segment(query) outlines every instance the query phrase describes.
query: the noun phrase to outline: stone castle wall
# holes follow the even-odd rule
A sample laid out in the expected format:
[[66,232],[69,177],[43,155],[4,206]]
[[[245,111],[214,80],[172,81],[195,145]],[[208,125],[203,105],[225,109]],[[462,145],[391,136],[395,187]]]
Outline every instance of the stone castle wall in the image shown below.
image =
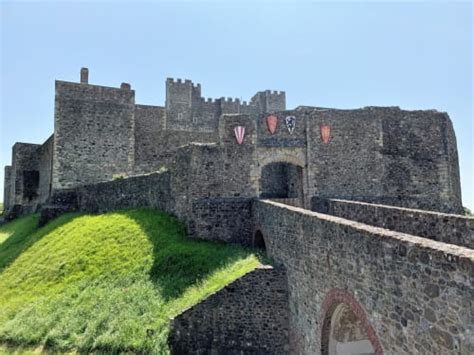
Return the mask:
[[[326,198],[336,198],[376,202],[406,207],[460,213],[461,207],[456,149],[456,142],[450,138],[454,135],[451,123],[446,114],[433,111],[405,111],[398,108],[365,108],[356,110],[310,109],[302,109],[296,117],[306,121],[308,137],[313,137],[307,141],[308,180],[308,195]],[[331,141],[325,145],[320,138],[320,125],[331,125]]]
[[17,210],[16,214],[30,213],[36,211],[37,207],[46,201],[50,195],[52,166],[53,135],[45,143],[41,145],[21,143],[16,143],[12,150],[12,166],[5,167],[4,202],[6,211],[16,205]]
[[165,130],[166,112],[164,108],[160,107],[140,105],[135,105],[135,149],[134,174],[146,173],[157,170],[172,163],[175,153],[178,148],[191,142],[197,142],[208,143],[217,142],[218,138],[216,132],[206,132],[186,130],[184,131],[173,131]]
[[135,104],[134,91],[126,88],[122,89],[56,81],[54,152],[53,167],[53,189],[62,189],[87,184],[110,180],[117,175],[127,175],[132,172],[134,164],[134,124]]
[[447,243],[474,249],[474,217],[470,217],[452,214],[447,214],[413,209],[409,209],[390,206],[365,203],[355,201],[337,200],[331,199],[329,200],[321,201],[313,206],[315,211],[332,215],[387,229],[401,232]]
[[355,310],[356,314],[366,320],[367,334],[377,353],[399,354],[416,352],[430,354],[469,354],[474,351],[472,315],[474,255],[470,249],[374,227],[332,216],[321,214],[268,201],[255,201],[253,207],[255,226],[263,235],[268,255],[286,267],[289,287],[290,333],[291,352],[318,354],[322,348],[321,340],[327,330],[323,327],[331,309],[328,305],[335,302],[346,303]]
[[24,210],[28,212],[33,212],[37,203],[38,197],[38,193],[37,189],[39,184],[39,153],[40,145],[36,144],[16,143],[12,149],[12,167],[10,176],[11,176],[9,204],[12,206],[17,205],[23,206]]
[[169,172],[161,172],[135,177],[121,179],[100,183],[82,186],[74,189],[77,197],[77,208],[82,211],[97,213],[126,208],[134,208],[145,207],[156,208],[169,213],[174,213],[174,197],[170,193],[170,176]]
[[[205,216],[210,205],[204,199],[226,198],[218,204],[227,203],[229,197],[256,198],[266,194],[261,188],[267,180],[279,177],[274,173],[264,177],[264,169],[269,164],[284,162],[293,166],[284,168],[294,175],[292,186],[297,186],[286,198],[301,200],[300,205],[310,207],[311,197],[358,200],[452,213],[462,212],[456,144],[451,122],[446,114],[433,111],[405,111],[395,107],[344,110],[310,107],[299,107],[294,110],[285,110],[285,92],[262,91],[256,94],[249,103],[227,98],[207,100],[201,96],[201,86],[190,81],[167,79],[166,84],[166,106],[135,105],[135,93],[127,83],[118,88],[89,85],[86,76],[81,83],[56,82],[55,117],[55,134],[36,152],[38,156],[29,160],[40,173],[39,202],[44,203],[52,191],[111,180],[115,177],[150,173],[174,165],[176,153],[185,145],[193,142],[215,143],[219,151],[210,156],[201,155],[202,162],[190,161],[191,166],[183,169],[193,171],[193,185],[200,186],[191,199],[201,201],[198,207]],[[19,156],[19,162],[12,161],[12,178],[18,181],[12,189],[20,191],[22,182],[18,182],[25,160]],[[269,134],[266,122],[268,111],[279,117],[276,134]],[[233,130],[238,124],[247,128],[243,145],[236,144]],[[329,144],[321,140],[321,125],[329,125],[331,129]],[[285,119],[288,115],[295,117],[296,127],[291,135],[286,128]],[[198,170],[206,176],[206,181],[196,178]],[[233,207],[226,206],[228,214]]]
[[51,193],[52,189],[52,166],[53,162],[54,140],[54,135],[51,135],[39,149],[39,175],[40,179],[38,188],[39,202],[42,204],[46,202]]
[[288,300],[286,276],[284,270],[267,267],[261,267],[245,275],[181,314],[172,320],[169,341],[171,352],[175,354],[202,354],[206,353],[227,354],[289,354],[288,341],[289,326],[287,304]]
[[[187,180],[184,182],[187,190],[183,193],[187,199],[185,210],[188,221],[190,236],[196,236],[207,239],[218,239],[230,242],[245,244],[251,244],[251,226],[249,222],[250,210],[250,200],[256,196],[255,180],[252,176],[255,163],[255,144],[256,137],[255,122],[249,115],[227,115],[222,117],[219,123],[219,138],[220,144],[208,145],[196,144],[187,148],[190,155]],[[245,125],[247,129],[245,139],[246,144],[239,145],[235,143],[233,128],[239,125]]]

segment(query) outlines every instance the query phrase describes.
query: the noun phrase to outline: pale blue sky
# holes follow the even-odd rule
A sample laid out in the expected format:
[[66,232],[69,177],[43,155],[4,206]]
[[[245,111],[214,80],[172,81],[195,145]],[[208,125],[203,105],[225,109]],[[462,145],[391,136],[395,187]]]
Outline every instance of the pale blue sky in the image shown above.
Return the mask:
[[130,82],[135,90],[138,103],[162,105],[164,101],[164,82],[166,77],[189,78],[202,84],[204,96],[214,97],[227,96],[248,99],[257,91],[267,89],[286,90],[287,106],[291,108],[301,104],[341,108],[353,108],[367,106],[399,106],[405,109],[435,109],[448,112],[453,121],[458,140],[464,204],[474,210],[473,125],[472,87],[473,11],[472,2],[310,2],[169,2],[161,3],[109,2],[97,4],[90,2],[59,3],[51,2],[1,2],[1,83],[0,200],[3,200],[3,166],[11,162],[11,146],[17,141],[41,143],[53,132],[54,80],[78,81],[80,66],[90,67],[90,83],[117,87],[122,82]]

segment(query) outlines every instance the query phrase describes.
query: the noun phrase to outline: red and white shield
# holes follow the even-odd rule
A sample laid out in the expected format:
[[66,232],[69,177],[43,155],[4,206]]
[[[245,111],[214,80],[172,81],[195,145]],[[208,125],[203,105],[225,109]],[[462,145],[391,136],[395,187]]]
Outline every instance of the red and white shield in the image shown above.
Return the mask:
[[322,139],[323,143],[328,144],[331,138],[331,134],[330,136],[331,130],[331,126],[329,125],[320,125],[320,129],[321,141]]
[[268,130],[271,133],[269,134],[274,134],[276,131],[278,120],[277,116],[273,114],[271,114],[266,117],[266,122]]
[[234,132],[236,139],[236,140],[239,145],[243,143],[245,132],[245,127],[243,126],[237,126],[234,128]]

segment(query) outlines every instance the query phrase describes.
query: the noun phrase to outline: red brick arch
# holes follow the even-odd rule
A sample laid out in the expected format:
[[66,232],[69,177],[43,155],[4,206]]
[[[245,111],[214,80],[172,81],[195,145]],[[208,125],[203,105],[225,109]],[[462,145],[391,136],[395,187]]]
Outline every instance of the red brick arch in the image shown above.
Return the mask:
[[353,295],[346,291],[334,288],[328,292],[322,304],[321,334],[320,333],[321,345],[321,354],[327,354],[331,329],[331,319],[334,312],[339,305],[343,303],[349,306],[351,310],[361,321],[368,338],[372,345],[376,355],[383,355],[383,348],[376,334],[367,317],[366,313],[360,304]]

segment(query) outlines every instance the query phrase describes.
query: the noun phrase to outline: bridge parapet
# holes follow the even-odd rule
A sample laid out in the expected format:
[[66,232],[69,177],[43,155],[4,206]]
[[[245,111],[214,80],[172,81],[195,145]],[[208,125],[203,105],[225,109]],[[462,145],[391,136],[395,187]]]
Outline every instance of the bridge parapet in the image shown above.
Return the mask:
[[410,353],[416,350],[421,353],[453,353],[468,354],[474,352],[474,343],[471,335],[474,331],[472,302],[474,298],[474,291],[472,283],[474,272],[474,250],[397,232],[274,202],[258,200],[253,203],[254,228],[262,233],[268,255],[286,267],[288,276],[291,340],[292,352],[318,354],[327,348],[327,319],[333,316],[326,313],[327,296],[337,290],[341,290],[350,295],[352,306],[360,317],[365,311],[365,317],[370,327],[366,335],[376,353]]
[[397,207],[393,206],[337,199],[328,199],[321,203],[313,204],[317,211],[379,227],[397,231],[447,243],[466,247],[474,249],[474,217],[473,217],[422,210]]

